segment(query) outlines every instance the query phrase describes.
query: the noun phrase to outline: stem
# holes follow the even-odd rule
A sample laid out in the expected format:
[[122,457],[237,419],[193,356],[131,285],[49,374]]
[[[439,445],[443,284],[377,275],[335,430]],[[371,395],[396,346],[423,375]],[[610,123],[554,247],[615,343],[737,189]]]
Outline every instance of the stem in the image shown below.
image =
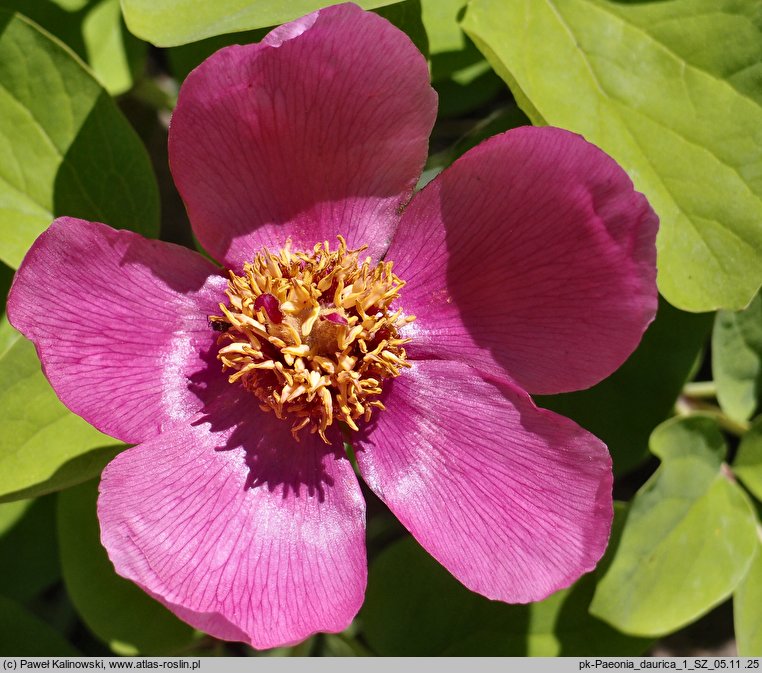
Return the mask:
[[715,399],[717,395],[717,388],[714,381],[701,381],[697,382],[688,382],[683,388],[682,394],[686,397],[697,399]]
[[686,417],[697,414],[702,414],[712,417],[720,426],[724,430],[729,433],[738,437],[742,437],[750,429],[751,425],[749,422],[741,421],[737,421],[727,416],[718,406],[684,396],[678,398],[675,407],[675,411],[677,415]]
[[293,656],[304,657],[309,655],[315,642],[315,637],[313,636],[294,646],[290,648],[289,656]]
[[373,655],[370,651],[354,639],[347,636],[342,633],[335,634],[335,638],[336,637],[344,642],[348,646],[351,648],[355,656],[367,657]]
[[146,78],[142,78],[135,85],[129,93],[133,97],[146,105],[159,111],[164,110],[172,110],[176,106],[177,98],[177,93],[176,84],[168,78],[152,79]]

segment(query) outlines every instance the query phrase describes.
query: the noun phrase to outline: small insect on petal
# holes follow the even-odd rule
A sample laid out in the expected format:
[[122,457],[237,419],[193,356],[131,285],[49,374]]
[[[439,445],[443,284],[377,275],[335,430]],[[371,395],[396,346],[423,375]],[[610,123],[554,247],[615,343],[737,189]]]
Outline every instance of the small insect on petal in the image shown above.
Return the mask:
[[222,320],[214,320],[210,318],[209,323],[214,331],[223,332],[227,331],[231,326],[231,324]]

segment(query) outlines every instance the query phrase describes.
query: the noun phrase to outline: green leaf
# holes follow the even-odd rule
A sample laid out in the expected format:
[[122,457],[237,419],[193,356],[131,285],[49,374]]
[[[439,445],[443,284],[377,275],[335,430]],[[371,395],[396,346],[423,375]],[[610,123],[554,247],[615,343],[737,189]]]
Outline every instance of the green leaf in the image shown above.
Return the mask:
[[744,484],[756,498],[762,501],[762,416],[752,426],[750,430],[742,436],[733,465],[733,472]]
[[428,38],[433,83],[449,78],[456,73],[462,72],[479,63],[484,63],[484,58],[474,44],[461,29],[458,18],[465,10],[467,0],[422,0],[422,19]]
[[[122,6],[127,26],[133,34],[158,46],[176,46],[218,35],[282,24],[334,3],[324,0],[295,0],[285,3],[280,0],[227,0],[223,2],[206,2],[200,3],[195,0],[122,0]],[[399,0],[357,0],[356,4],[366,9],[370,9],[392,4]]]
[[135,74],[143,67],[147,51],[147,45],[140,41],[127,31],[122,20],[119,0],[31,0],[0,0],[0,8],[21,13],[62,41],[81,58],[89,63],[96,77],[112,95],[120,94],[131,88]]
[[673,304],[687,310],[739,309],[747,305],[762,282],[762,226],[762,88],[758,84],[762,59],[762,17],[757,0],[668,0],[660,2],[624,3],[607,0],[473,0],[462,24],[535,124],[551,124],[581,133],[616,159],[629,173],[638,189],[646,194],[662,221],[658,239],[660,292]]
[[72,12],[76,12],[86,7],[91,0],[51,0],[52,3],[67,11]]
[[473,43],[462,30],[458,20],[465,10],[466,0],[422,0],[422,19],[428,37],[432,82],[439,96],[439,117],[460,116],[485,104],[504,88],[502,83]]
[[17,334],[13,344],[0,358],[0,416],[2,427],[0,434],[0,501],[27,498],[65,488],[96,476],[118,451],[114,440],[100,433],[82,419],[68,411],[58,399],[42,373],[33,345]]
[[[465,51],[470,41],[463,32],[458,22],[458,16],[465,11],[467,0],[421,0],[423,22],[428,38],[430,55],[450,54],[454,55]],[[478,50],[474,50],[469,58],[458,65],[470,65],[480,58]]]
[[100,530],[96,513],[97,483],[92,481],[58,494],[58,531],[64,580],[68,593],[78,612],[91,631],[119,654],[171,655],[187,647],[194,640],[194,631],[133,583],[118,576],[100,542]]
[[60,580],[60,571],[55,533],[55,498],[50,496],[31,501],[22,501],[0,504],[0,594],[25,603]]
[[[6,315],[3,312],[0,316],[0,363],[7,352],[17,341],[20,335],[10,324],[7,319]],[[2,301],[5,302],[6,296],[2,294]],[[0,388],[3,386],[0,382]],[[2,422],[0,420],[0,427]]]
[[82,10],[91,0],[82,0],[80,7],[70,8],[62,5],[61,0],[0,0],[0,9],[19,13],[56,37],[81,58],[86,61],[86,50],[81,30]]
[[20,500],[7,503],[0,504],[0,541],[4,538],[24,516],[34,500]]
[[759,541],[755,558],[746,576],[736,590],[734,597],[734,618],[736,642],[739,656],[752,657],[762,657],[762,540]]
[[537,397],[538,403],[574,420],[604,441],[612,454],[616,473],[621,474],[634,467],[646,457],[649,436],[654,427],[668,416],[708,336],[712,321],[712,314],[697,315],[685,313],[674,308],[660,298],[659,309],[655,320],[646,332],[640,345],[621,368],[599,384],[587,390],[549,397]]
[[82,19],[81,29],[86,50],[86,59],[92,68],[96,76],[110,94],[115,95],[128,91],[132,86],[135,76],[144,65],[148,45],[136,39],[123,24],[119,0],[100,0],[91,3]]
[[10,599],[0,596],[0,656],[48,657],[59,656],[77,656],[81,654],[59,634],[46,624]]
[[350,632],[354,631],[357,622],[354,622],[347,631],[337,634],[322,634],[321,641],[321,648],[319,656],[328,657],[357,657],[372,656],[372,653],[364,646],[358,642]]
[[[489,600],[466,589],[411,538],[406,537],[387,548],[371,566],[366,600],[360,616],[366,639],[375,653],[385,656],[621,656],[640,654],[649,646],[649,640],[625,636],[588,614],[588,606],[594,590],[598,572],[586,575],[571,588],[558,592],[541,602],[529,605],[511,605]],[[617,532],[624,508],[618,507],[611,549],[616,547]]]
[[651,451],[663,461],[658,470],[638,492],[632,502],[619,547],[611,565],[599,584],[590,608],[591,613],[627,633],[644,636],[659,636],[673,631],[696,619],[727,598],[745,575],[757,546],[755,514],[747,496],[727,475],[722,463],[727,447],[716,423],[708,417],[694,416],[667,421],[656,429],[651,438]]
[[746,420],[752,417],[759,406],[760,394],[762,390],[762,294],[757,294],[747,309],[739,312],[722,311],[718,312],[715,321],[712,339],[712,369],[717,388],[718,400],[723,410],[731,417],[737,420]]
[[146,235],[156,234],[158,223],[158,190],[149,159],[140,141],[109,96],[69,50],[21,16],[0,11],[0,153],[5,158],[0,164],[0,260],[16,268],[29,247],[55,216],[68,215],[104,222],[113,226],[132,229]]
[[[23,336],[8,322],[6,314],[3,312],[2,319],[2,324],[0,324],[0,328],[2,331],[2,336],[0,339],[0,343],[3,347],[0,347],[0,367],[7,357],[7,352],[19,342],[23,340]],[[7,299],[7,294],[3,298],[3,302],[5,303]],[[0,391],[2,388],[2,381],[0,381]]]

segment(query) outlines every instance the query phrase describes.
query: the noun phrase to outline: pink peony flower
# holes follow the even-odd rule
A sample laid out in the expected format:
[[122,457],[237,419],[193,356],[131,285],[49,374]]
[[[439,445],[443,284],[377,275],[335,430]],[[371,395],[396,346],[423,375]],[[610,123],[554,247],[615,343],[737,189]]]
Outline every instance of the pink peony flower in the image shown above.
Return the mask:
[[467,587],[492,599],[518,603],[542,599],[594,568],[607,543],[612,515],[611,460],[604,444],[569,420],[534,406],[528,393],[555,393],[589,387],[615,370],[634,349],[656,310],[654,239],[658,220],[616,162],[578,136],[555,128],[522,128],[491,138],[463,156],[411,200],[437,107],[424,60],[405,35],[376,15],[342,4],[274,29],[260,44],[224,48],[190,74],[182,88],[170,132],[170,164],[199,241],[231,274],[191,250],[72,218],[60,218],[36,241],[17,273],[7,306],[11,322],[36,344],[46,375],[64,403],[102,431],[136,446],[121,453],[103,472],[98,510],[104,543],[116,569],[194,626],[220,638],[245,641],[260,649],[298,641],[317,631],[342,631],[363,602],[367,571],[364,541],[365,507],[357,477],[343,449],[343,436],[352,442],[361,476],[425,548]]

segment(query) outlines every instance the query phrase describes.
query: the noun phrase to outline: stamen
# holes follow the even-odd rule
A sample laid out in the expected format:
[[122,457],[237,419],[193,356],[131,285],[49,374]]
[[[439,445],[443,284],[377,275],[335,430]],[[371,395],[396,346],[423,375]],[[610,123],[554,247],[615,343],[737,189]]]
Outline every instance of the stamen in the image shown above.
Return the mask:
[[381,394],[384,380],[396,377],[409,365],[404,347],[411,339],[401,337],[398,331],[415,318],[390,309],[404,283],[392,271],[392,262],[383,262],[372,267],[370,257],[360,261],[359,255],[365,248],[350,250],[340,235],[338,249],[331,251],[327,241],[316,245],[312,252],[291,252],[290,240],[276,255],[264,248],[251,263],[244,264],[242,276],[231,272],[227,291],[228,303],[220,305],[222,316],[210,316],[211,327],[220,332],[218,357],[224,370],[232,370],[228,381],[242,385],[259,399],[261,408],[289,421],[294,438],[306,427],[327,442],[326,429],[338,421],[357,431],[357,420],[369,421],[374,409],[384,410],[384,404],[376,398]]

